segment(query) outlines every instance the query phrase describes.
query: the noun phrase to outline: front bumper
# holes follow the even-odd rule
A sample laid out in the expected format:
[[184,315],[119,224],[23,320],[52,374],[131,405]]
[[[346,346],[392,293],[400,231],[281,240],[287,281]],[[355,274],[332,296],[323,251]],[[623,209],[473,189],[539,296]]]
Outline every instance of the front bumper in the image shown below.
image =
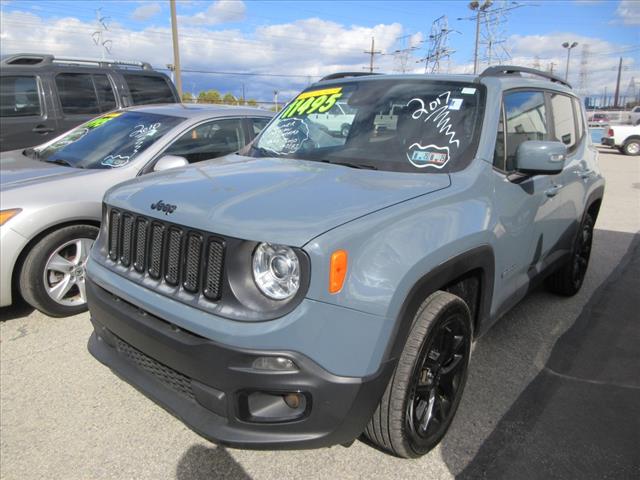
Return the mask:
[[13,274],[18,257],[28,242],[26,238],[16,232],[7,225],[5,225],[0,228],[0,307],[11,305],[12,301],[12,284]]
[[[338,376],[330,373],[302,354],[290,351],[260,351],[222,345],[187,331],[156,317],[112,294],[88,279],[87,292],[94,330],[88,345],[91,354],[151,399],[180,419],[198,434],[213,442],[241,448],[315,448],[349,442],[361,434],[377,406],[392,373],[394,362],[385,362],[374,375],[363,378]],[[244,418],[242,400],[250,391],[273,392],[303,392],[308,400],[306,413],[296,420],[274,423],[255,422]],[[268,372],[252,369],[254,358],[264,355],[276,355],[291,358],[299,369],[295,372]]]

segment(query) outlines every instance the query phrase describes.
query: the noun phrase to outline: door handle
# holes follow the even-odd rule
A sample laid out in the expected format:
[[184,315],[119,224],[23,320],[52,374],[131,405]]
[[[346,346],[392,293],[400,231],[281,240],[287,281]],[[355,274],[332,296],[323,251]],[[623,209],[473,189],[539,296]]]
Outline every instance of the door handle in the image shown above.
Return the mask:
[[44,126],[46,125],[38,125],[32,129],[32,133],[33,132],[41,134],[45,134],[53,132],[56,129],[49,127]]
[[578,172],[579,177],[583,179],[587,179],[591,177],[593,174],[594,173],[593,170],[583,170]]
[[545,195],[548,197],[552,197],[556,196],[560,189],[561,189],[562,185],[554,185],[545,191]]

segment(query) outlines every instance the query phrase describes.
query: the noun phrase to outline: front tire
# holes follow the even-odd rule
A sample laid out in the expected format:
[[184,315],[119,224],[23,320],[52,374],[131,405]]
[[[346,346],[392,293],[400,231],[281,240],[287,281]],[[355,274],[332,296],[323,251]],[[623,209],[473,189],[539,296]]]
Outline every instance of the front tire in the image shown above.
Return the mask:
[[413,325],[397,366],[381,400],[364,433],[368,440],[380,448],[400,457],[417,458],[427,453],[439,443],[447,431],[458,407],[466,381],[472,340],[472,329],[469,308],[463,300],[448,292],[438,291],[428,297],[419,308],[413,320]]
[[587,270],[590,257],[595,219],[590,213],[587,213],[582,223],[573,247],[570,261],[560,269],[549,276],[546,280],[547,288],[554,293],[565,296],[573,296],[579,291],[583,283]]
[[26,257],[20,273],[19,282],[21,294],[25,301],[38,310],[52,317],[63,317],[77,314],[87,310],[85,290],[85,265],[88,258],[89,251],[98,233],[98,228],[90,225],[74,225],[59,229],[48,234],[35,244]]

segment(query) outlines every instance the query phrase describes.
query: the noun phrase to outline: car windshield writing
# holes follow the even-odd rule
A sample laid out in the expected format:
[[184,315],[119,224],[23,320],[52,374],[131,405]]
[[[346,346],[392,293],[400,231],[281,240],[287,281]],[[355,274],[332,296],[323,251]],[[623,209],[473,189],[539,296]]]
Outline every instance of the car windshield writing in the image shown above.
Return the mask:
[[251,151],[250,155],[283,157],[326,162],[371,169],[411,172],[446,172],[464,168],[474,155],[480,130],[483,110],[483,87],[479,84],[418,80],[380,80],[376,79],[345,82],[325,87],[315,86],[297,96],[261,134]]
[[170,129],[182,121],[182,118],[135,111],[113,112],[94,119],[74,129],[58,140],[43,148],[34,150],[40,160],[67,165],[78,168],[99,169],[115,168],[123,166],[135,160],[137,156],[160,138]]

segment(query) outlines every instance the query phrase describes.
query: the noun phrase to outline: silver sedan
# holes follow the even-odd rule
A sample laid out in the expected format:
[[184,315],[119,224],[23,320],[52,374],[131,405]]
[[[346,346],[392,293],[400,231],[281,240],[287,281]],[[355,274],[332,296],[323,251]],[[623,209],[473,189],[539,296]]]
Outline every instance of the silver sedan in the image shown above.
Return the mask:
[[128,108],[98,117],[42,145],[24,150],[4,152],[0,157],[0,307],[10,305],[19,294],[33,307],[51,316],[64,316],[78,313],[86,309],[84,269],[89,249],[97,235],[101,216],[101,201],[106,190],[116,184],[140,175],[182,166],[232,153],[248,144],[271,119],[271,112],[253,108],[178,104]]

